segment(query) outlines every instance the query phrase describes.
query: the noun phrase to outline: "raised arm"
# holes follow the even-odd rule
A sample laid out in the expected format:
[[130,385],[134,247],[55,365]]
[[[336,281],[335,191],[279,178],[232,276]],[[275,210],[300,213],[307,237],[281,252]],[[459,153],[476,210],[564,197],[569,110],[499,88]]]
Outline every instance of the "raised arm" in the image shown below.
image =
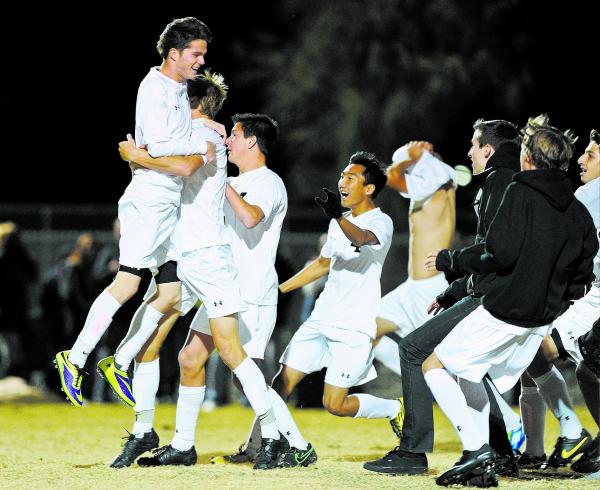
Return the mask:
[[386,173],[388,179],[386,185],[396,190],[404,193],[408,192],[405,176],[406,170],[417,161],[419,160],[425,150],[432,151],[433,147],[430,143],[423,141],[412,141],[407,144],[407,149],[408,159],[404,159],[395,162],[387,168]]
[[331,259],[321,256],[320,256],[305,267],[291,278],[279,285],[279,290],[283,293],[287,293],[306,285],[329,273],[329,270]]

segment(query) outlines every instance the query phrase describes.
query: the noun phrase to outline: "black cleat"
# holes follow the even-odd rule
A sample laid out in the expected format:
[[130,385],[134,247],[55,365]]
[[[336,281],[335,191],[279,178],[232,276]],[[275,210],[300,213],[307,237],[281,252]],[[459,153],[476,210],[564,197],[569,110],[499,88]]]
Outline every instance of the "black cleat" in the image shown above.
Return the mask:
[[502,476],[514,478],[519,478],[519,468],[517,456],[516,458],[512,452],[508,454],[497,455],[494,466],[495,473],[499,476]]
[[555,468],[565,466],[570,463],[578,455],[583,453],[592,443],[592,438],[587,430],[583,429],[579,438],[569,439],[565,437],[559,437],[555,446],[555,448],[548,460],[548,466]]
[[427,456],[423,453],[413,453],[403,450],[398,446],[389,452],[380,459],[364,463],[363,468],[369,471],[398,475],[408,475],[425,474],[428,470]]
[[600,471],[600,432],[599,435],[594,439],[592,443],[584,453],[579,460],[575,462],[571,465],[571,469],[579,473],[594,473]]
[[287,452],[289,448],[289,444],[286,438],[281,435],[280,439],[263,438],[261,442],[261,447],[254,464],[253,469],[267,470],[276,468],[280,454]]
[[495,460],[495,454],[492,448],[488,444],[484,444],[481,448],[475,451],[463,451],[463,456],[452,468],[445,472],[436,479],[436,484],[443,486],[447,486],[455,484],[466,485],[471,485],[483,487],[497,486],[498,484],[496,476],[493,467]]
[[548,460],[546,454],[539,456],[532,456],[525,452],[518,457],[518,464],[520,469],[540,469],[545,470],[548,466]]
[[306,467],[317,462],[317,455],[310,442],[305,450],[301,450],[291,446],[287,451],[281,453],[277,463],[277,467],[286,468],[300,466]]
[[138,438],[133,434],[129,434],[125,439],[127,439],[120,454],[115,458],[109,467],[116,468],[122,468],[130,466],[139,456],[146,452],[158,447],[159,443],[159,436],[152,428],[151,432],[144,433],[143,437]]
[[151,457],[140,458],[138,461],[138,465],[143,466],[155,466],[178,465],[190,466],[196,464],[197,460],[197,454],[194,446],[186,451],[180,451],[174,448],[170,445],[167,445],[154,450],[153,451],[153,456]]

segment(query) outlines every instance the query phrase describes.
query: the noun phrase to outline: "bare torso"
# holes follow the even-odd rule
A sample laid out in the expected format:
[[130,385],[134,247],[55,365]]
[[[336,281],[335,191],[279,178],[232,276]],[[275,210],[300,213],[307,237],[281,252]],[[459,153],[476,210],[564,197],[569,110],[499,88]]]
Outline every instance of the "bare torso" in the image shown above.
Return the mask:
[[409,213],[409,229],[410,233],[409,250],[408,275],[412,279],[425,279],[438,275],[439,271],[426,271],[424,265],[427,254],[437,250],[450,248],[455,230],[456,217],[455,208],[455,189],[449,186],[445,186],[434,193],[432,197],[424,203],[411,202]]

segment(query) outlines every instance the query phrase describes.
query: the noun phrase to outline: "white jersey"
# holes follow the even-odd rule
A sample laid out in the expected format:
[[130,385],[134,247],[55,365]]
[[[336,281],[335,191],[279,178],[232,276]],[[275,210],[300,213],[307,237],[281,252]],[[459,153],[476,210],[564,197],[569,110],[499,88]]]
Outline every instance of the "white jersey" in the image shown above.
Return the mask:
[[[190,107],[185,83],[178,83],[160,72],[158,67],[153,67],[140,85],[136,104],[136,117],[135,138],[138,145],[147,145],[147,149],[152,158],[173,155],[206,154],[207,146],[205,142],[191,139],[192,128]],[[137,168],[134,173],[132,180],[125,192],[125,197],[147,201],[167,201],[179,205],[183,179],[180,177],[149,169]]]
[[278,277],[274,266],[282,225],[287,209],[287,193],[282,179],[275,173],[265,166],[228,179],[229,183],[245,201],[260,208],[264,214],[263,220],[254,227],[249,229],[238,219],[227,201],[224,206],[225,216],[225,223],[233,253],[235,264],[238,270],[238,279],[242,297],[246,302],[261,305],[276,305],[278,297]]
[[[405,170],[405,177],[407,193],[399,192],[403,197],[408,198],[415,202],[416,206],[422,205],[433,196],[434,193],[444,185],[449,183],[456,188],[456,171],[450,166],[440,160],[427,151],[424,151],[420,159]],[[392,158],[394,162],[408,159],[403,151],[405,146],[397,149]]]
[[362,332],[375,339],[376,331],[376,318],[381,298],[381,289],[380,280],[383,264],[391,244],[393,232],[393,224],[391,218],[379,209],[379,207],[355,217],[349,212],[343,214],[349,221],[362,229],[371,231],[380,242],[376,245],[366,245],[359,248],[351,243],[335,220],[330,221],[327,240],[321,252],[322,256],[331,259],[329,275],[323,291],[317,300],[313,311],[307,321],[319,322],[329,326]]
[[223,209],[227,174],[227,155],[225,146],[222,139],[216,131],[204,126],[202,119],[193,119],[193,138],[197,140],[210,141],[215,144],[217,157],[215,163],[201,166],[194,174],[185,180],[181,196],[180,218],[177,224],[173,241],[178,254],[206,247],[226,244],[228,241],[225,230]]
[[[588,210],[593,218],[594,224],[597,230],[597,235],[600,240],[600,177],[599,177],[578,188],[575,192],[575,196]],[[596,287],[600,287],[600,249],[594,259],[594,276],[595,274],[594,284]]]

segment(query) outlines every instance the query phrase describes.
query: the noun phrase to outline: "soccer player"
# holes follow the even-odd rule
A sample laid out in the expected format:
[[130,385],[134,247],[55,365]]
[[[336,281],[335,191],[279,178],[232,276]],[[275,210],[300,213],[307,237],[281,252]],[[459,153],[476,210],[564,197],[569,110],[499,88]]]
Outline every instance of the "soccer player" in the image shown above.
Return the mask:
[[[458,323],[481,304],[481,298],[493,282],[496,274],[468,274],[461,265],[471,256],[477,257],[483,252],[485,236],[499,206],[507,186],[511,183],[513,175],[519,168],[519,146],[520,138],[518,128],[507,120],[479,120],[474,123],[470,149],[468,155],[472,161],[473,173],[479,184],[479,189],[473,205],[477,221],[477,235],[474,245],[458,250],[444,250],[428,255],[425,264],[427,270],[446,271],[460,275],[467,274],[453,282],[427,309],[435,314],[424,324],[403,338],[400,343],[400,352],[405,414],[400,444],[381,458],[364,464],[364,468],[370,471],[393,474],[419,474],[428,472],[427,452],[433,452],[434,438],[433,407],[431,394],[423,377],[421,365],[433,350]],[[508,446],[506,452],[513,452]],[[504,439],[506,430],[502,430]]]
[[[501,393],[511,388],[531,362],[551,324],[575,291],[591,279],[593,258],[599,250],[592,219],[581,203],[574,197],[570,183],[565,175],[573,150],[573,138],[569,132],[563,133],[548,124],[546,115],[529,120],[523,131],[520,159],[522,172],[516,174],[504,197],[485,239],[485,252],[470,265],[476,272],[494,271],[497,275],[488,293],[482,297],[482,305],[458,324],[435,349],[423,364],[425,380],[439,405],[455,426],[464,448],[463,455],[455,465],[436,479],[438,485],[472,482],[486,487],[497,484],[493,468],[495,455],[488,443],[489,398],[480,380],[488,373]],[[472,386],[463,393],[451,375]]]
[[[184,348],[180,354],[181,378],[175,436],[170,444],[157,450],[152,458],[140,458],[139,464],[144,466],[194,464],[197,458],[194,443],[197,417],[205,394],[204,366],[215,345],[226,364],[231,368],[261,422],[262,446],[255,467],[261,469],[273,468],[279,449],[279,435],[270,408],[270,402],[264,378],[252,360],[242,348],[241,341],[251,355],[261,358],[274,325],[276,304],[277,279],[273,264],[282,223],[287,207],[287,196],[281,179],[266,167],[266,157],[277,139],[278,130],[275,122],[267,116],[258,114],[239,114],[234,117],[234,128],[228,142],[230,158],[251,174],[249,178],[240,178],[244,184],[255,188],[248,203],[230,186],[226,188],[231,210],[225,212],[225,221],[238,237],[234,252],[241,253],[235,263],[251,262],[244,266],[252,272],[244,274],[246,280],[245,305],[238,304],[236,311],[242,310],[242,342],[238,329],[237,317],[231,315],[219,316],[218,311],[231,307],[233,297],[239,294],[238,281],[230,274],[235,274],[229,245],[206,245],[206,240],[216,241],[216,233],[206,235],[207,228],[220,233],[219,241],[235,241],[223,226],[223,213],[218,211],[218,195],[224,196],[226,160],[219,166],[220,176],[191,177],[184,188],[184,202],[177,230],[183,233],[182,239],[176,234],[175,242],[181,252],[178,273],[183,282],[183,313],[187,312],[199,297],[205,306],[196,316]],[[128,466],[142,453],[159,442],[151,423],[135,427],[121,454],[113,461],[112,467]],[[145,409],[153,411],[156,389],[144,389],[138,398],[150,403],[140,409],[140,419]],[[135,160],[145,165],[146,156],[128,155]],[[185,158],[170,158],[168,164],[177,167],[170,161],[185,161]],[[151,344],[148,348],[156,353],[160,347]],[[269,277],[275,286],[270,287],[264,277]],[[158,385],[158,371],[154,377],[154,386]],[[242,232],[238,225],[253,229]],[[257,281],[264,281],[259,289]],[[165,338],[159,333],[160,341]]]
[[[594,280],[587,294],[573,303],[571,307],[553,322],[551,335],[543,339],[541,351],[527,371],[533,376],[533,384],[525,377],[521,398],[522,411],[526,423],[527,445],[526,450],[519,460],[520,465],[535,468],[547,464],[553,467],[565,466],[580,454],[585,452],[584,456],[571,465],[572,469],[586,473],[599,470],[598,457],[600,440],[597,436],[592,445],[590,435],[582,426],[574,410],[563,375],[551,363],[559,358],[571,358],[578,364],[580,373],[585,370],[579,338],[590,331],[594,322],[600,317],[600,251],[594,259]],[[581,170],[581,180],[584,185],[576,190],[575,197],[582,202],[592,217],[596,228],[600,231],[600,135],[592,129],[588,146],[578,160]],[[544,449],[544,432],[546,404],[560,422],[560,435],[550,456],[547,460]],[[578,376],[584,397],[597,424],[599,420],[597,386],[595,376],[588,380],[589,376]],[[589,396],[585,396],[588,391],[592,391]],[[535,400],[541,396],[543,400]],[[577,295],[583,294],[583,289]]]
[[[371,396],[366,394],[348,395],[349,388],[366,382],[374,377],[372,366],[372,343],[376,333],[375,319],[381,295],[380,282],[381,270],[391,243],[393,228],[392,220],[376,206],[374,199],[386,184],[386,178],[382,165],[372,153],[358,152],[351,156],[338,181],[338,194],[324,188],[326,199],[315,198],[330,220],[327,240],[318,258],[280,286],[281,292],[288,293],[328,274],[327,282],[310,316],[299,328],[292,338],[280,360],[283,367],[272,386],[284,400],[307,374],[327,368],[323,397],[323,405],[331,414],[343,416],[396,419],[402,409],[399,400],[379,400],[375,407],[371,402]],[[306,466],[315,460],[313,448],[302,436],[292,420],[288,429],[294,442],[281,460],[281,466]],[[273,405],[278,419],[280,406]],[[344,213],[342,207],[351,209]]]
[[[92,304],[83,328],[71,349],[57,354],[55,360],[60,376],[62,388],[70,402],[77,407],[83,406],[81,386],[84,365],[88,357],[108,327],[118,309],[136,293],[145,271],[158,268],[156,283],[163,294],[150,304],[141,306],[146,310],[145,320],[140,326],[140,335],[153,331],[164,314],[169,311],[179,294],[175,263],[167,261],[168,240],[177,222],[183,179],[177,175],[145,168],[138,168],[133,171],[132,180],[119,201],[119,216],[121,227],[119,270],[114,281]],[[136,143],[147,146],[150,156],[205,154],[202,163],[215,160],[214,146],[201,139],[192,139],[191,117],[185,82],[194,78],[202,65],[212,36],[207,26],[196,18],[188,17],[172,21],[160,36],[157,48],[163,60],[161,66],[152,68],[140,85],[136,106]],[[126,403],[132,406],[135,402],[126,370],[127,366],[106,366],[105,374],[111,386]]]
[[380,340],[374,350],[374,357],[400,375],[400,363],[397,343],[386,335],[391,334],[403,338],[428,320],[427,308],[431,301],[449,286],[444,274],[436,270],[426,270],[424,266],[426,253],[431,250],[449,247],[454,235],[456,218],[455,211],[455,196],[457,181],[457,172],[432,153],[433,147],[430,143],[413,141],[396,150],[392,157],[393,163],[386,171],[388,178],[387,185],[398,191],[404,197],[410,198],[409,217],[410,240],[409,245],[408,279],[381,299],[377,321],[377,336]]

